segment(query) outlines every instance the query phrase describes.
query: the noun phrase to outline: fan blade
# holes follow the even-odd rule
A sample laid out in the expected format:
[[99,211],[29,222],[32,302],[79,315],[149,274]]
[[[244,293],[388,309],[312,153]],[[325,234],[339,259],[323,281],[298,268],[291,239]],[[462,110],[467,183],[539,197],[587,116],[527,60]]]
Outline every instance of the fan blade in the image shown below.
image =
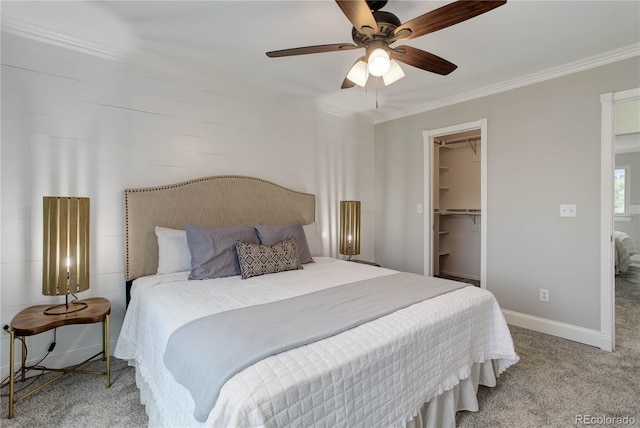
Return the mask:
[[357,31],[371,36],[379,31],[377,23],[370,9],[365,0],[335,0],[338,5]]
[[361,47],[354,44],[343,43],[341,44],[332,44],[312,46],[303,47],[280,50],[268,52],[265,54],[270,58],[300,55],[317,53],[332,52],[336,51],[356,49]]
[[452,3],[431,11],[405,23],[395,29],[394,34],[397,35],[402,31],[407,29],[411,31],[410,36],[403,35],[399,38],[406,40],[414,38],[443,29],[482,14],[500,6],[506,3],[506,1],[467,1],[463,0]]
[[407,64],[427,71],[442,75],[448,75],[458,67],[456,65],[442,58],[428,52],[408,46],[400,46],[390,51],[390,55],[392,58]]

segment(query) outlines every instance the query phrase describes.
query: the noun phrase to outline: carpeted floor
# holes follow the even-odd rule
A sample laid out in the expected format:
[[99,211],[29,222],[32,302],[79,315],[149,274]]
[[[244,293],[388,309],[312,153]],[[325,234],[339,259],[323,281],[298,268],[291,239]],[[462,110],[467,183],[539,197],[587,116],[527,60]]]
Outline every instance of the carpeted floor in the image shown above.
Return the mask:
[[612,417],[624,417],[633,418],[634,424],[589,424],[603,426],[640,426],[640,265],[632,265],[625,274],[616,277],[616,351],[611,353],[585,345],[525,329],[509,326],[520,361],[501,376],[495,388],[480,387],[478,395],[480,411],[476,413],[460,412],[457,419],[459,427],[566,427],[588,425],[577,421],[581,416]]
[[[8,428],[35,428],[46,427],[95,428],[101,427],[105,428],[118,427],[125,428],[146,427],[148,420],[135,383],[135,370],[122,360],[111,358],[111,387],[107,389],[104,376],[90,375],[66,375],[60,380],[18,403],[14,407],[14,419],[8,419],[8,397],[3,395],[8,393],[8,388],[2,388],[1,413],[0,426]],[[104,370],[104,361],[98,360],[87,364],[83,369],[90,370]],[[53,374],[47,374],[37,381],[41,383]],[[16,382],[16,389],[22,386],[21,382]]]
[[[640,266],[634,266],[626,273],[616,279],[616,308],[617,350],[611,354],[595,348],[522,328],[510,327],[520,362],[506,371],[500,378],[495,388],[480,387],[478,395],[480,412],[459,412],[457,422],[459,427],[494,427],[498,428],[543,427],[567,427],[588,425],[577,421],[581,417],[611,418],[617,417],[621,423],[597,424],[601,426],[640,427]],[[53,385],[15,405],[15,418],[7,420],[7,397],[1,397],[0,425],[7,428],[66,427],[96,428],[103,427],[145,427],[148,421],[135,384],[135,373],[125,362],[112,358],[112,387],[105,389],[104,376],[68,375]],[[103,366],[102,360],[89,363],[100,370]],[[600,421],[593,418],[591,426]],[[9,391],[4,387],[3,394]]]

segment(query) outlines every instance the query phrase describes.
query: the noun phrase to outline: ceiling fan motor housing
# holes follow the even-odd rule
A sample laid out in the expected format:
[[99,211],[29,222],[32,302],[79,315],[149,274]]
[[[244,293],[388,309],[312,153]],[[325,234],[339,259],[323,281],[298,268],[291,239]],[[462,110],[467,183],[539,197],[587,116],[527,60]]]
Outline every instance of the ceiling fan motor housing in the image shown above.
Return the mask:
[[388,0],[366,0],[367,5],[368,5],[370,10],[373,11],[377,11],[382,8],[387,4]]
[[352,31],[352,38],[355,44],[359,46],[364,46],[373,40],[384,40],[392,37],[395,29],[401,25],[401,21],[393,14],[389,12],[375,10],[377,11],[372,12],[378,26],[378,32],[373,34],[373,38],[353,28]]

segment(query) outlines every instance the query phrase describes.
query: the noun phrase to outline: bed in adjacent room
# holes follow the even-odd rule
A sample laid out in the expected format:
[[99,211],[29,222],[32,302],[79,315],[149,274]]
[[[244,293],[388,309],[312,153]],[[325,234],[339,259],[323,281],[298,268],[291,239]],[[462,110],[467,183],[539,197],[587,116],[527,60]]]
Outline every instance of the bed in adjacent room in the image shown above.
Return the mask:
[[136,367],[136,380],[149,417],[149,426],[257,426],[432,427],[455,426],[455,410],[478,410],[477,385],[495,386],[498,375],[518,360],[509,331],[495,297],[483,288],[325,257],[315,220],[315,196],[286,189],[261,179],[220,175],[167,186],[125,190],[126,277],[131,299],[114,355]]
[[615,247],[615,274],[625,273],[633,262],[633,257],[638,254],[638,250],[635,244],[629,235],[620,231],[614,231]]

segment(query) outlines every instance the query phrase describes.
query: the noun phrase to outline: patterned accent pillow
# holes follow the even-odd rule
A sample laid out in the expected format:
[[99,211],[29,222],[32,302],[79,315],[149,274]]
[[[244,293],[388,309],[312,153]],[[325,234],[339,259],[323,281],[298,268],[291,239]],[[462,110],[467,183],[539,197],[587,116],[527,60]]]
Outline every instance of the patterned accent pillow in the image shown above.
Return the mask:
[[248,243],[237,241],[236,246],[240,267],[242,280],[255,276],[291,270],[304,269],[300,262],[295,237],[293,237],[270,245]]

